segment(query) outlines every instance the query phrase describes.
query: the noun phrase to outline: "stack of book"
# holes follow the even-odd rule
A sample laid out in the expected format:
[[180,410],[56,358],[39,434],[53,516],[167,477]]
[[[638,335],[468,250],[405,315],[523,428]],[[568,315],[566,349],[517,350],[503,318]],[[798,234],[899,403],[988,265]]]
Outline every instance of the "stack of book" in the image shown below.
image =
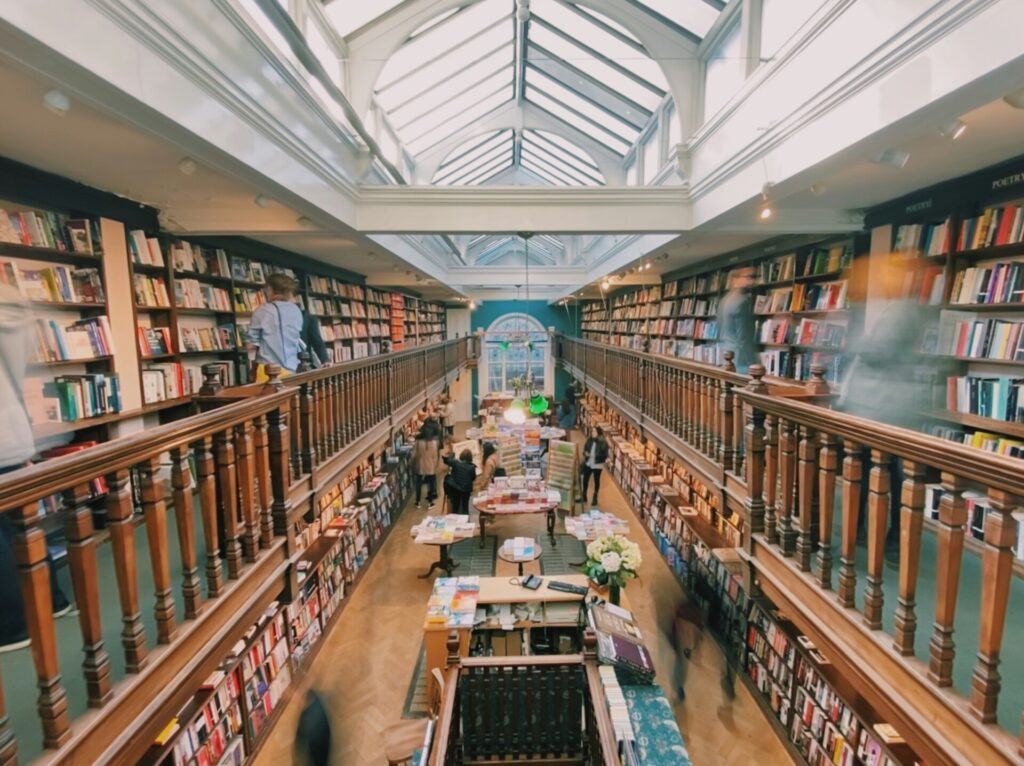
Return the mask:
[[66,266],[53,266],[35,270],[25,269],[10,261],[0,263],[0,281],[16,288],[28,300],[40,302],[96,304],[105,302],[105,296],[99,272],[96,268],[73,268]]
[[30,210],[10,212],[0,208],[0,242],[4,242],[85,254],[99,255],[101,251],[99,231],[97,222],[86,219],[71,219],[50,211]]
[[427,611],[425,626],[444,626],[450,628],[472,628],[480,589],[479,576],[465,576],[456,578],[446,577],[435,580]]
[[25,383],[24,400],[31,421],[35,424],[50,422],[68,422],[120,412],[122,408],[119,380],[117,374],[86,373],[58,376],[52,381],[44,382],[36,378],[28,378]]
[[143,357],[150,357],[167,355],[173,353],[170,327],[149,327],[137,326],[137,336],[140,353]]

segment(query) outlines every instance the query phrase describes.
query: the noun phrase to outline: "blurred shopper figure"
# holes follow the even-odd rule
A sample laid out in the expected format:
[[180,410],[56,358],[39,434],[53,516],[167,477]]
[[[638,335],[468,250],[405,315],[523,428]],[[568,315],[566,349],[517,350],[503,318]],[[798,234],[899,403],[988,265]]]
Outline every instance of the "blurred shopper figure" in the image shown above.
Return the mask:
[[482,454],[482,480],[480,484],[481,490],[485,490],[493,480],[501,466],[500,457],[494,443],[490,441],[485,441],[483,445]]
[[671,643],[676,655],[675,673],[674,677],[676,690],[680,699],[685,698],[685,681],[692,653],[696,649],[703,637],[704,623],[703,614],[701,608],[688,598],[680,603],[675,612],[670,630]]
[[719,302],[717,317],[719,348],[723,351],[732,351],[737,372],[746,373],[751,365],[758,362],[758,358],[755,330],[754,301],[751,292],[754,282],[754,268],[749,266],[741,266],[730,272],[730,289]]
[[[921,412],[930,406],[929,392],[917,357],[925,320],[921,306],[915,301],[903,296],[913,293],[914,277],[912,261],[894,254],[856,259],[850,278],[849,295],[863,298],[859,304],[851,307],[850,317],[851,327],[862,326],[861,332],[847,339],[848,364],[843,377],[837,406],[844,412],[890,425],[919,431],[923,420]],[[903,475],[901,459],[892,457],[889,519],[885,541],[887,559],[898,559],[900,500]],[[862,450],[863,479],[858,520],[858,536],[864,536],[870,473],[870,450]]]
[[440,456],[438,444],[434,438],[429,438],[422,429],[417,436],[413,446],[412,459],[413,469],[416,475],[415,508],[421,508],[421,489],[425,484],[427,488],[426,499],[428,507],[432,508],[437,498],[437,488],[436,484],[437,474],[440,464]]
[[476,477],[476,468],[473,462],[473,453],[467,449],[462,450],[457,460],[451,452],[449,446],[449,452],[441,458],[450,470],[444,481],[444,488],[448,502],[450,513],[469,515],[469,503]]
[[322,697],[316,690],[310,689],[306,694],[303,708],[300,714],[294,746],[294,763],[298,766],[328,766],[331,762],[332,735],[327,707]]
[[440,422],[447,437],[453,437],[455,421],[454,418],[454,403],[449,395],[445,395],[441,400],[439,411]]
[[[17,289],[0,283],[0,420],[3,424],[0,434],[0,474],[12,472],[26,465],[36,452],[30,420],[24,401],[24,379],[30,355],[34,353],[35,335],[33,317],[29,305]],[[16,527],[10,512],[0,515],[0,652],[24,648],[30,644],[14,549]],[[51,594],[51,607],[56,617],[72,612],[72,606],[58,585],[52,560],[47,552]]]
[[247,346],[251,352],[255,352],[256,371],[255,382],[263,382],[268,379],[265,370],[266,364],[275,364],[281,367],[282,377],[295,372],[299,364],[299,353],[304,347],[302,336],[304,322],[302,310],[294,303],[298,283],[292,278],[282,273],[275,273],[266,278],[268,302],[259,306],[253,311],[247,335]]

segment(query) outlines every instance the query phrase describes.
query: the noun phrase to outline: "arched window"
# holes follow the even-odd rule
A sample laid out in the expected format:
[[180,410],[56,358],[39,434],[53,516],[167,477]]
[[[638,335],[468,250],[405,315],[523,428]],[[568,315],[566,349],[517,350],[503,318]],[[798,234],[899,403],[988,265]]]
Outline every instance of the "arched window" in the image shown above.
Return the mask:
[[499,317],[486,329],[484,337],[484,351],[481,368],[481,379],[487,388],[480,393],[514,393],[512,380],[516,379],[525,380],[528,372],[532,371],[534,387],[538,392],[549,393],[553,383],[551,370],[549,340],[548,335],[542,324],[528,314],[512,313]]

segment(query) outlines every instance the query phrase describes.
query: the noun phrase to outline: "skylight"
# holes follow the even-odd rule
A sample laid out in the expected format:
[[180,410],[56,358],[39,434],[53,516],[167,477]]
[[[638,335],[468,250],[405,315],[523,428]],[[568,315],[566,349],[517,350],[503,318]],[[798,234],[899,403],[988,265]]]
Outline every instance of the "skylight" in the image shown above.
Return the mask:
[[375,0],[371,3],[364,0],[334,0],[325,6],[325,12],[339,34],[344,37],[386,14],[399,5],[405,0]]

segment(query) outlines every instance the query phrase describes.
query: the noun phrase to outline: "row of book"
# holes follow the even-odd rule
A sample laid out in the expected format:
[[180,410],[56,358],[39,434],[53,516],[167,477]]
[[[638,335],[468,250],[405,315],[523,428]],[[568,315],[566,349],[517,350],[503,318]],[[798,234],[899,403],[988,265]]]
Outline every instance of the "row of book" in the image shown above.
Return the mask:
[[26,378],[24,393],[25,406],[31,421],[36,425],[49,422],[68,422],[120,412],[122,408],[122,403],[119,379],[116,374],[88,373],[58,376],[54,380],[45,382],[37,378]]
[[267,296],[264,290],[253,288],[244,288],[234,287],[234,305],[235,311],[242,313],[250,313],[260,306],[268,302]]
[[35,325],[36,331],[37,361],[44,362],[83,360],[114,355],[114,347],[109,320],[105,315],[96,317],[77,320],[65,325],[53,320],[37,319]]
[[796,255],[794,253],[780,256],[758,262],[756,280],[757,284],[763,285],[792,280],[795,276],[796,264]]
[[176,362],[163,364],[150,364],[141,371],[144,404],[149,404],[176,399],[195,394],[202,385],[202,371],[200,365],[187,365]]
[[893,248],[897,252],[919,254],[927,256],[937,256],[946,254],[950,252],[953,227],[951,220],[947,219],[939,223],[907,224],[899,226],[896,230]]
[[310,313],[321,316],[334,316],[346,318],[365,318],[367,314],[363,303],[351,303],[347,301],[335,299],[326,299],[309,296],[308,303]]
[[941,266],[930,265],[923,268],[910,271],[906,276],[901,295],[907,299],[911,299],[922,305],[941,305],[944,299],[945,277],[945,269]]
[[137,339],[139,351],[143,358],[167,355],[173,353],[173,347],[171,339],[171,332],[169,327],[151,327],[137,326]]
[[1016,261],[996,263],[987,267],[971,267],[957,273],[950,296],[950,304],[969,304],[1024,303],[1024,262]]
[[142,230],[129,230],[127,242],[129,254],[133,263],[154,266],[165,266],[165,262],[160,241],[157,237],[150,237]]
[[849,267],[853,260],[853,250],[850,244],[838,244],[828,247],[816,247],[806,256],[798,275],[804,277],[835,273]]
[[309,275],[308,284],[310,290],[319,293],[333,295],[355,301],[363,302],[367,298],[363,286],[344,282],[332,277]]
[[[234,307],[228,292],[225,288],[212,286],[194,279],[176,279],[174,283],[175,305],[180,308],[204,309],[226,313],[231,313]],[[242,311],[245,309],[236,309]]]
[[[985,431],[966,431],[962,428],[933,424],[926,427],[926,432],[934,436],[982,450],[1009,457],[1024,458],[1024,441]],[[1020,557],[1024,558],[1023,548]]]
[[665,285],[665,297],[673,297],[677,294],[683,296],[717,293],[721,291],[725,282],[725,277],[723,271],[716,271],[709,274],[704,274],[685,278],[676,282],[672,282]]
[[791,326],[790,320],[785,317],[772,317],[757,320],[756,334],[760,343],[767,344],[783,344],[788,343],[789,333]]
[[321,327],[322,338],[326,341],[346,340],[356,338],[364,338],[368,337],[368,330],[366,325],[362,323],[355,323],[331,322],[329,323],[324,323]]
[[1003,206],[986,208],[979,216],[967,218],[962,221],[958,242],[958,250],[974,250],[988,247],[1019,243],[1024,241],[1024,207],[1019,203],[1011,203]]
[[92,255],[101,255],[101,240],[97,221],[86,219],[73,219],[51,211],[36,210],[8,211],[0,208],[0,242]]
[[943,311],[940,317],[937,347],[935,353],[965,358],[1017,361],[1024,361],[1024,321],[1017,321],[998,319],[979,320],[976,315],[966,312]]
[[803,318],[797,327],[792,342],[797,345],[808,346],[817,346],[831,348],[841,348],[845,341],[847,327],[845,323],[841,323]]
[[658,285],[643,288],[617,296],[612,301],[613,308],[626,305],[657,303],[662,299],[662,287]]
[[[237,667],[226,672],[220,668],[202,683],[200,694],[207,698],[198,711],[194,711],[188,706],[174,718],[156,738],[155,745],[162,746],[174,739],[168,759],[173,766],[240,766],[245,757],[244,738],[242,734],[243,718],[240,701],[241,691]],[[192,711],[185,720],[181,720],[185,711]]]
[[[230,278],[232,274],[231,261],[226,251],[220,248],[204,248],[185,241],[172,241],[169,246],[172,266],[176,272],[186,272],[224,278]],[[262,271],[262,267],[257,267],[257,271]]]
[[165,281],[163,277],[153,277],[135,274],[133,278],[136,305],[148,307],[170,307],[170,300]]
[[223,324],[215,327],[179,327],[179,348],[184,352],[217,351],[232,350],[239,345],[234,325]]
[[105,302],[105,295],[99,271],[95,268],[76,268],[60,265],[37,269],[25,269],[15,262],[5,261],[0,264],[0,281],[16,288],[28,300],[42,302],[97,304]]
[[847,280],[818,284],[808,285],[800,283],[790,287],[775,288],[763,295],[756,295],[754,310],[756,314],[771,314],[787,312],[816,311],[829,311],[847,308]]
[[975,415],[995,420],[1024,423],[1024,378],[1013,378],[1005,376],[964,375],[966,376],[950,376],[947,380],[946,405],[950,411]]

